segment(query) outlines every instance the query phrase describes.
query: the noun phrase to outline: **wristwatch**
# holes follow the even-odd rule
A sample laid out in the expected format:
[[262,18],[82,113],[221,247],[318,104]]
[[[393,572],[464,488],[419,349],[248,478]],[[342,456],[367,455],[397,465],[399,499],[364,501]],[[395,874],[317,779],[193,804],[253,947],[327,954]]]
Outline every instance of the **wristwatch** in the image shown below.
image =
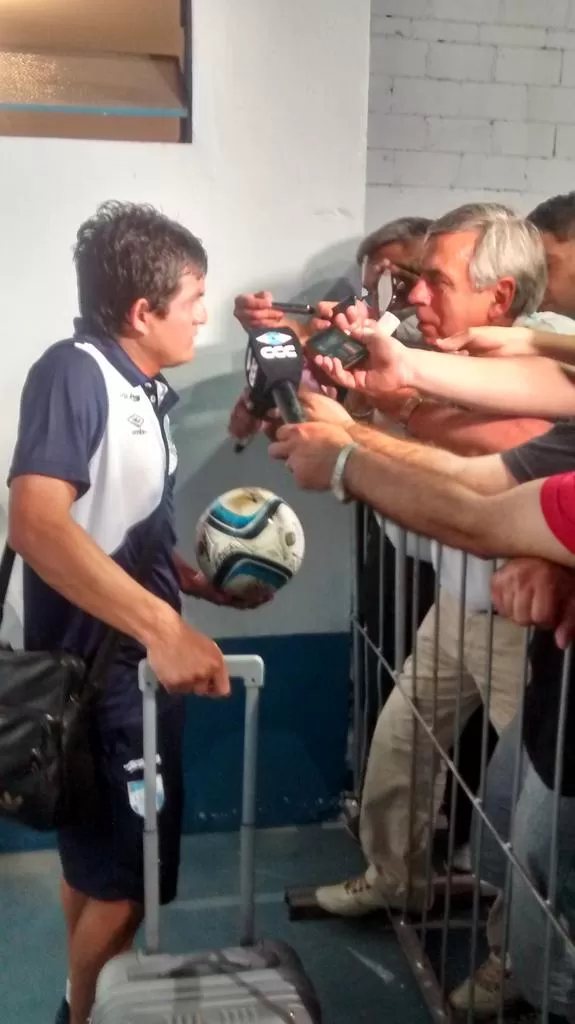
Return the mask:
[[348,502],[350,498],[345,489],[343,482],[344,471],[349,457],[354,450],[360,446],[354,442],[344,446],[340,451],[333,469],[330,481],[330,487],[332,492],[339,501],[344,502]]

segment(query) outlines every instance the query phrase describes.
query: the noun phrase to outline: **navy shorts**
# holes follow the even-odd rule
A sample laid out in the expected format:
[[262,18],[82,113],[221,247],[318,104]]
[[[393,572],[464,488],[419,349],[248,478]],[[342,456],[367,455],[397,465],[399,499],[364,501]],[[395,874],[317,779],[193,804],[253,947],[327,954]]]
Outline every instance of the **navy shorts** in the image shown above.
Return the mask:
[[[120,727],[100,726],[94,742],[96,754],[101,800],[90,824],[72,825],[58,831],[58,845],[65,881],[74,889],[92,898],[103,901],[129,900],[143,904],[143,816],[144,800],[142,723],[137,722]],[[183,802],[182,753],[183,710],[179,707],[173,711],[165,711],[158,714],[158,776],[157,793],[160,854],[160,897],[162,903],[168,903],[176,897],[180,857]]]

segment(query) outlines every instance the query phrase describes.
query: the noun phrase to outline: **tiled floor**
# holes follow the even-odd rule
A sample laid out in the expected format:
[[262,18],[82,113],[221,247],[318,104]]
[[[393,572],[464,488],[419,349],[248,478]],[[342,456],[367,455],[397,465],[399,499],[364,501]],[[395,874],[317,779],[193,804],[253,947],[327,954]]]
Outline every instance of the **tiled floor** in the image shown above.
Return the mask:
[[[324,1011],[324,1024],[393,1024],[406,1021],[425,1024],[429,1018],[395,937],[383,928],[381,919],[357,922],[330,920],[290,923],[283,900],[285,885],[302,885],[341,880],[361,867],[360,852],[341,829],[308,828],[262,832],[258,838],[258,933],[288,941],[298,950],[318,991]],[[65,983],[63,930],[58,907],[58,864],[54,853],[35,853],[0,857],[0,1024],[51,1024]],[[236,938],[238,835],[218,834],[186,838],[179,901],[163,912],[163,943],[172,952],[228,945]]]

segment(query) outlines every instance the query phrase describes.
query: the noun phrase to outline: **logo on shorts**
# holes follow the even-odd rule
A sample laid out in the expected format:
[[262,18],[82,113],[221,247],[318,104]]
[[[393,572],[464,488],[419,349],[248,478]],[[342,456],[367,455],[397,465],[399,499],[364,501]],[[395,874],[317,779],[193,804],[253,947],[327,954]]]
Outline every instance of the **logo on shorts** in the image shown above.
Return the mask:
[[[123,765],[124,770],[129,774],[132,774],[137,771],[144,771],[144,761],[142,757],[138,759],[134,759],[129,761]],[[160,754],[156,754],[156,763],[159,767],[162,764]]]
[[[145,816],[145,785],[143,780],[134,780],[127,783],[127,788],[130,806],[133,811],[142,818]],[[156,780],[156,806],[157,812],[161,811],[165,802],[165,794],[162,775],[158,774]]]

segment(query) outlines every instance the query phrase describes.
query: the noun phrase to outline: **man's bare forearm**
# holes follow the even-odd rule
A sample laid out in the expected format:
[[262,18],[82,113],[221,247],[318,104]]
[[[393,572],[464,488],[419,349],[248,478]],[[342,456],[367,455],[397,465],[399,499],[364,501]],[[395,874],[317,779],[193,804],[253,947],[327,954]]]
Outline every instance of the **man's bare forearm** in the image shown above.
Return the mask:
[[533,331],[533,348],[537,350],[540,356],[549,358],[569,364],[571,373],[575,364],[575,337],[571,335],[563,335],[553,332]]
[[134,580],[108,556],[104,553],[86,532],[69,517],[44,519],[37,517],[35,522],[16,522],[17,516],[11,516],[9,539],[11,545],[46,583],[73,604],[89,614],[141,642],[145,646],[168,629],[175,613],[166,603],[153,595]]
[[575,415],[575,387],[562,367],[551,359],[535,357],[508,358],[468,357],[436,352],[418,351],[413,357],[409,384],[424,394],[442,398],[467,407],[503,415],[527,416],[548,419],[568,418]]
[[478,506],[486,499],[451,479],[447,479],[432,469],[414,466],[413,462],[397,460],[388,455],[359,448],[352,453],[346,465],[345,486],[353,497],[370,505],[401,526],[454,547],[470,551],[481,556],[485,552],[480,548],[477,536]]
[[575,564],[575,554],[563,546],[547,525],[541,507],[542,480],[533,481],[495,495],[479,494],[457,481],[358,447],[348,458],[344,474],[344,485],[351,496],[368,504],[402,527],[483,558],[526,556],[544,558],[572,568]]
[[[395,437],[376,425],[356,424],[347,428],[353,439],[367,449],[427,470],[442,474],[482,494],[498,494],[515,487],[517,483],[498,453],[503,449],[512,447],[544,432],[545,421],[512,419],[508,421],[490,421],[487,425],[489,437],[483,436],[484,453],[463,455],[414,440],[407,440]],[[455,411],[449,407],[436,407],[436,415],[441,423],[443,413],[449,414]],[[480,432],[486,429],[486,425],[477,428]],[[473,418],[471,414],[465,412],[461,415]],[[488,442],[492,442],[491,452]]]
[[347,428],[354,441],[373,452],[385,455],[393,459],[398,460],[452,477],[456,477],[464,470],[468,460],[452,453],[439,448],[432,448],[416,441],[405,440],[394,436],[374,426],[355,424]]
[[475,491],[484,494],[498,494],[516,486],[517,482],[506,467],[502,459],[497,454],[474,457],[463,456],[414,441],[397,438],[375,427],[356,424],[349,432],[355,441],[368,449],[412,466],[440,474],[445,477],[456,480]]

